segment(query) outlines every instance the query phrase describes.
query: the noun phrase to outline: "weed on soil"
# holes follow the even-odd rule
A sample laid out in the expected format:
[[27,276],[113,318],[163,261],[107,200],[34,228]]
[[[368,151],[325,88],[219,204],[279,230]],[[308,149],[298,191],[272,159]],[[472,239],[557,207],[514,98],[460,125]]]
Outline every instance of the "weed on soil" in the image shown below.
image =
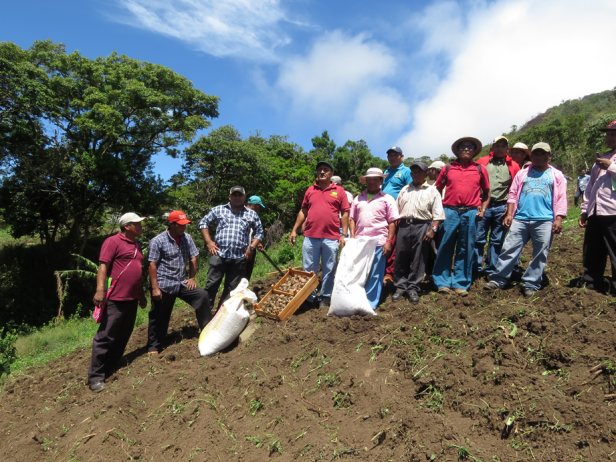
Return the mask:
[[[145,352],[147,325],[136,329],[123,360],[101,394],[91,394],[85,382],[91,352],[85,348],[6,382],[0,398],[0,442],[3,460],[112,461],[126,460],[263,461],[272,460],[461,461],[603,461],[616,459],[616,420],[613,401],[615,397],[616,301],[611,297],[576,287],[581,270],[582,231],[572,227],[554,240],[546,274],[546,287],[530,299],[523,297],[516,282],[501,292],[483,292],[483,281],[477,281],[466,298],[426,293],[418,304],[384,302],[376,317],[330,318],[324,310],[300,310],[284,324],[258,317],[253,337],[211,357],[200,358],[197,347],[198,331],[192,309],[187,307],[174,311],[168,345],[161,355],[153,357]],[[254,285],[261,296],[276,278]]]

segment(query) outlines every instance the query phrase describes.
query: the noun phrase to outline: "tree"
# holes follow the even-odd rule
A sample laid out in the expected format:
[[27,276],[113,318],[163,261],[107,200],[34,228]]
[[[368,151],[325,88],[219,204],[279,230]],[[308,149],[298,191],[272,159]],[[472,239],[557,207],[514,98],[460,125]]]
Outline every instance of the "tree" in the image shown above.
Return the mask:
[[152,173],[152,156],[161,151],[176,157],[180,145],[191,141],[198,130],[210,126],[208,118],[218,117],[218,99],[194,88],[191,82],[167,68],[115,54],[90,60],[77,52],[67,54],[63,45],[45,41],[34,43],[30,49],[24,50],[11,43],[0,42],[0,152],[3,157],[3,176],[0,188],[0,203],[14,236],[38,235],[50,250],[59,237],[65,237],[64,254],[78,247],[80,255],[92,226],[101,225],[106,210],[137,210],[141,213],[155,213],[164,197],[162,181]]

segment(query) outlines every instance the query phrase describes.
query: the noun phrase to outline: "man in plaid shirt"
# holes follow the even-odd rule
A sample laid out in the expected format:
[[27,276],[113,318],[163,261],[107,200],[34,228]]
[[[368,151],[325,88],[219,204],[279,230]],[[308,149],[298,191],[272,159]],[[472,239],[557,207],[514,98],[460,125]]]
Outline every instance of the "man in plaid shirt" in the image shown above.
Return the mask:
[[[198,287],[195,281],[198,251],[191,236],[185,233],[186,225],[191,222],[182,211],[174,211],[168,216],[169,228],[151,240],[149,246],[148,258],[149,262],[149,272],[152,288],[152,307],[149,313],[148,340],[148,354],[158,354],[167,332],[171,314],[176,298],[179,298],[195,308],[199,328],[203,329],[212,318],[209,298],[206,291]],[[187,278],[186,269],[188,264],[190,271]]]
[[[200,221],[199,227],[211,256],[209,263],[208,277],[205,288],[213,302],[224,277],[224,287],[218,307],[228,298],[229,294],[239,283],[245,273],[247,260],[254,258],[256,249],[263,237],[263,229],[258,214],[244,205],[246,195],[243,187],[235,186],[230,190],[229,203],[212,208],[208,214]],[[209,227],[216,222],[217,226],[215,240],[210,237]],[[250,229],[253,229],[253,240],[249,243]]]

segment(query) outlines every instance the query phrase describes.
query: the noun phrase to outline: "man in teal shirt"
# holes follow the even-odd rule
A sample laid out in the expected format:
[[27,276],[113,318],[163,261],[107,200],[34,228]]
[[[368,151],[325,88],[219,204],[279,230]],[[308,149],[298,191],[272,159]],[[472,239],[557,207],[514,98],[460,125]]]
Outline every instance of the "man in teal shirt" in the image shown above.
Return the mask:
[[[385,176],[382,187],[383,192],[390,195],[396,200],[402,188],[412,182],[411,172],[410,168],[406,166],[402,163],[403,157],[403,153],[400,147],[394,146],[387,151],[387,156],[390,167],[384,172]],[[393,247],[391,254],[387,259],[385,275],[383,282],[385,284],[389,283],[393,286],[393,278],[395,258],[395,237]]]

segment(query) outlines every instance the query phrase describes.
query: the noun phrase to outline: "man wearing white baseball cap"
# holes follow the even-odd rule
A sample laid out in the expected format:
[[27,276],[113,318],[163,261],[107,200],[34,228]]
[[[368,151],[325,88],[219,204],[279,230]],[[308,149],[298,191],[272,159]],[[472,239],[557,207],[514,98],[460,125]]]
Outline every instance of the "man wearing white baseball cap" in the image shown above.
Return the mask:
[[99,269],[97,275],[97,290],[93,300],[94,304],[101,309],[99,328],[93,339],[91,363],[88,372],[88,382],[90,390],[97,393],[106,389],[104,381],[113,372],[112,368],[122,357],[134,327],[138,305],[145,309],[147,304],[142,283],[142,273],[143,255],[137,239],[142,233],[142,222],[147,219],[131,212],[121,216],[119,221],[120,227],[119,233],[106,239],[102,246],[99,259]]
[[367,188],[353,200],[350,212],[350,227],[351,237],[379,237],[373,261],[365,285],[366,295],[372,308],[376,310],[383,286],[382,282],[385,271],[387,257],[391,254],[396,230],[396,222],[399,217],[397,205],[392,196],[381,191],[384,175],[380,168],[369,168],[365,176],[360,177],[360,181],[366,183]]

